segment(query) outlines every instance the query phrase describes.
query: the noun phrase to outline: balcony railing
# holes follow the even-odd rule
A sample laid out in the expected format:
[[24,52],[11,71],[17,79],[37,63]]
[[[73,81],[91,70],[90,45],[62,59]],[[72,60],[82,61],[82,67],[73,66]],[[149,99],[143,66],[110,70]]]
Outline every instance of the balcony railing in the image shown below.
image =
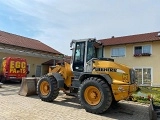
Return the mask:
[[141,53],[139,54],[134,54],[134,57],[146,56],[150,56],[152,54],[148,53]]

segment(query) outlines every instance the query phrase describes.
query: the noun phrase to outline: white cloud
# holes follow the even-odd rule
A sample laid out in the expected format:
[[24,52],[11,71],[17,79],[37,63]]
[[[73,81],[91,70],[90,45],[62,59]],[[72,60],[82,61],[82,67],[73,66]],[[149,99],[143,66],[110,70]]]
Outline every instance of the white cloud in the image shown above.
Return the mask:
[[17,19],[21,22],[24,22],[27,30],[36,31],[35,33],[27,37],[35,38],[63,53],[71,56],[71,52],[69,46],[71,39],[81,39],[95,37],[98,39],[111,37],[112,36],[120,36],[147,32],[158,31],[160,26],[159,21],[160,16],[158,16],[157,12],[159,9],[158,5],[159,1],[156,1],[157,3],[148,0],[134,1],[132,0],[128,1],[124,0],[120,1],[98,0],[94,0],[96,1],[90,0],[59,0],[61,1],[53,0],[33,0],[19,1],[21,0],[4,1],[0,0],[1,3],[5,4],[11,8],[11,9],[21,16],[18,18],[13,18],[15,16],[9,17],[13,19]]

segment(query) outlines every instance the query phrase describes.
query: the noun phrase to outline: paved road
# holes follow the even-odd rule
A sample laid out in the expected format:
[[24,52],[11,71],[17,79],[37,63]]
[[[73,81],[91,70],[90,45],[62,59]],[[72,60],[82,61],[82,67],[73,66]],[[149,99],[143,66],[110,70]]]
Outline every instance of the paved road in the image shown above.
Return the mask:
[[149,120],[148,105],[145,105],[132,102],[124,101],[119,102],[117,105],[113,107],[105,113],[103,114],[98,115],[89,113],[84,110],[79,104],[78,99],[74,97],[68,96],[62,93],[60,93],[59,97],[53,102],[49,103],[41,101],[36,95],[27,97],[21,96],[17,94],[19,90],[20,86],[20,84],[14,83],[10,83],[3,85],[0,89],[0,120]]

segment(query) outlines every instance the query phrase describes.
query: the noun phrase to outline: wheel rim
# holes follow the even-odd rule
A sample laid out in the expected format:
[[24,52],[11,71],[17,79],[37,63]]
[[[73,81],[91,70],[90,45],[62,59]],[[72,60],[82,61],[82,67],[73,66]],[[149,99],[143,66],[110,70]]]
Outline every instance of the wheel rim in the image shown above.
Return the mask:
[[95,105],[99,104],[99,103],[101,99],[101,93],[98,88],[97,88],[94,86],[90,86],[86,88],[84,92],[84,97],[86,102],[90,105]]
[[49,83],[47,81],[43,81],[40,86],[40,90],[42,95],[48,95],[49,93],[49,88],[50,90]]

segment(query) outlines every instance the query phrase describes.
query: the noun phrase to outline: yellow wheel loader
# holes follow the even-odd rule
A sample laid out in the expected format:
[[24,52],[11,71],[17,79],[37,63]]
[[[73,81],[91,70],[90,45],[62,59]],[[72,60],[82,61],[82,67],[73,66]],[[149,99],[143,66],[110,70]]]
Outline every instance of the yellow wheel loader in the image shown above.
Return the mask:
[[71,64],[65,63],[62,65],[58,65],[54,68],[46,75],[39,80],[37,84],[37,91],[39,96],[42,101],[50,102],[57,98],[60,90],[63,90],[66,94],[78,96],[80,103],[86,111],[97,114],[105,112],[110,106],[113,102],[117,102],[121,100],[127,99],[137,88],[135,81],[135,72],[133,69],[121,64],[114,62],[114,59],[108,58],[103,58],[103,46],[100,42],[95,39],[83,39],[81,40],[72,40],[71,45],[72,53],[72,57]]

